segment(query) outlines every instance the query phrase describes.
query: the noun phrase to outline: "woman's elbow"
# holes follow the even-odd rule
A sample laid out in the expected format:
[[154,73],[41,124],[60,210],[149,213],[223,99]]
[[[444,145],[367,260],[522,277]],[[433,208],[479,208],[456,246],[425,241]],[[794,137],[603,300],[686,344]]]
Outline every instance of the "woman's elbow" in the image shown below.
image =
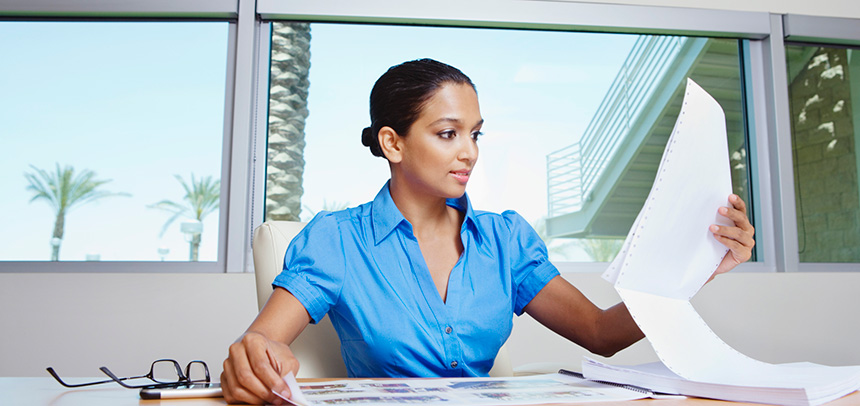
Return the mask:
[[586,348],[587,350],[596,355],[608,358],[611,357],[624,348],[620,347],[604,342],[598,342]]

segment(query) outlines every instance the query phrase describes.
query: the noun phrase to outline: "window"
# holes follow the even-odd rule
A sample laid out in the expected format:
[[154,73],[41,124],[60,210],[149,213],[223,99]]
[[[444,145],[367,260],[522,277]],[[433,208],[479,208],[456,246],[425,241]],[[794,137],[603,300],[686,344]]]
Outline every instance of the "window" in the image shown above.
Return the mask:
[[0,155],[0,188],[3,192],[0,207],[0,261],[216,261],[219,257],[222,151],[224,123],[228,22],[0,22]]
[[860,189],[857,184],[860,171],[860,153],[857,148],[860,135],[860,54],[857,48],[795,44],[787,44],[786,52],[792,134],[791,141],[792,146],[799,258],[801,262],[860,262]]
[[485,123],[479,144],[480,158],[467,190],[475,208],[497,212],[514,208],[545,237],[553,261],[608,261],[614,258],[648,193],[680,106],[685,77],[692,77],[719,101],[726,112],[734,190],[750,203],[746,114],[741,75],[740,41],[734,39],[552,31],[278,22],[272,24],[266,203],[266,219],[308,221],[317,211],[342,209],[370,201],[390,175],[385,160],[373,157],[360,141],[361,130],[368,125],[368,97],[374,81],[391,66],[412,59],[431,57],[460,68],[476,84]]

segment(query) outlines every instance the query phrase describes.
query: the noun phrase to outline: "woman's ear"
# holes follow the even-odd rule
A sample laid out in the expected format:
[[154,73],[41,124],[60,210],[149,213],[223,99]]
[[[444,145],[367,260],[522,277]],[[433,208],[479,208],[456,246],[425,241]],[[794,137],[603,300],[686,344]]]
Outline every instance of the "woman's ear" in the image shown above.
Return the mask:
[[383,126],[378,133],[378,139],[381,150],[388,161],[392,163],[399,163],[403,159],[402,143],[402,139],[398,133],[392,128],[388,126]]

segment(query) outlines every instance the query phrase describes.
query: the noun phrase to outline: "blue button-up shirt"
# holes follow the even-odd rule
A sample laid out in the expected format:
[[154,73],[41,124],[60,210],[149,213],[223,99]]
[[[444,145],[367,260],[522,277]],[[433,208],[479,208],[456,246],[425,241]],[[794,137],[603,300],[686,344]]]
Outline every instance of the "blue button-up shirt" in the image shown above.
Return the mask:
[[510,211],[498,214],[473,210],[466,195],[458,199],[448,199],[447,204],[466,213],[460,233],[464,251],[449,275],[447,300],[443,301],[430,275],[411,225],[393,203],[387,183],[372,202],[341,211],[319,213],[291,243],[286,253],[284,270],[272,284],[287,289],[302,303],[315,323],[328,314],[340,338],[342,355],[350,377],[430,377],[487,376],[497,354],[512,330],[512,314],[521,314],[528,303],[559,271],[548,261],[545,245],[530,225],[517,213]]

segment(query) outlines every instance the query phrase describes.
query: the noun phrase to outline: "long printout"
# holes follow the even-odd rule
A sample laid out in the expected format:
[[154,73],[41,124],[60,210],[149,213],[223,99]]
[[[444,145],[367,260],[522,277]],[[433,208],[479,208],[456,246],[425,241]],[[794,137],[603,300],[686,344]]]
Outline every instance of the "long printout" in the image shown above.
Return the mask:
[[665,151],[652,189],[619,254],[603,276],[612,283],[665,367],[686,380],[728,385],[786,388],[805,388],[812,399],[817,388],[858,375],[860,367],[829,367],[809,363],[785,365],[765,363],[751,358],[732,348],[714,333],[689,302],[716,269],[727,249],[714,239],[708,229],[709,224],[727,224],[727,220],[717,215],[717,208],[728,205],[727,198],[732,191],[724,115],[718,103],[692,80],[688,80],[683,106]]

